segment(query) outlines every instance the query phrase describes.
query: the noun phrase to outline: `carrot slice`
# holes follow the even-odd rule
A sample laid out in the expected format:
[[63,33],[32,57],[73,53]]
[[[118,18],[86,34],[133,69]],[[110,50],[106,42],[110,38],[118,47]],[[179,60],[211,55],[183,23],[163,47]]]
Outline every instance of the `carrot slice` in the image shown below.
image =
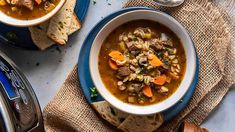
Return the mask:
[[163,75],[156,77],[154,79],[153,83],[159,85],[164,85],[165,84],[167,79],[166,75],[163,74]]
[[161,66],[163,64],[159,58],[155,55],[154,54],[151,58],[150,60],[149,58],[149,64],[155,67]]
[[42,0],[35,0],[35,1],[39,6],[41,4]]
[[110,59],[109,59],[108,63],[111,69],[116,70],[118,69],[118,67],[115,61],[114,61]]
[[109,54],[110,57],[115,60],[122,61],[125,59],[122,53],[118,51],[111,51]]
[[0,0],[0,6],[5,6],[7,4],[5,0]]
[[148,86],[144,86],[143,90],[143,94],[148,97],[152,97],[153,95],[151,88]]

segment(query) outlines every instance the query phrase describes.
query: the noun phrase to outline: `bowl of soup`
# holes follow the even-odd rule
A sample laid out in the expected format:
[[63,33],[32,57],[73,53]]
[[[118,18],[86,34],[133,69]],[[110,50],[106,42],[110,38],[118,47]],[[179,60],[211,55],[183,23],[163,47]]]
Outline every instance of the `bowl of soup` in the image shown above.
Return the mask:
[[97,90],[105,100],[118,109],[131,114],[142,115],[147,115],[161,112],[169,108],[178,102],[185,94],[189,88],[193,80],[196,70],[196,55],[194,47],[189,35],[184,27],[172,17],[162,12],[150,10],[135,10],[119,15],[104,25],[97,35],[91,47],[89,64],[91,76]]
[[66,1],[67,0],[0,0],[0,22],[2,22],[9,25],[22,27],[26,27],[36,25],[46,21],[47,20],[57,13],[62,7]]

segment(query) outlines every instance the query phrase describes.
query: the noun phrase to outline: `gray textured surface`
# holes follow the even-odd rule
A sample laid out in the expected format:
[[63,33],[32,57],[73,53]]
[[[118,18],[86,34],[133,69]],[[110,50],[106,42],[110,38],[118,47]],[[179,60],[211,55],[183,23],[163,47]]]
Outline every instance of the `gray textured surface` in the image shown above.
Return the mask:
[[[1,46],[1,50],[5,52],[20,68],[27,77],[32,85],[37,95],[42,108],[43,109],[47,103],[51,100],[56,93],[59,88],[63,83],[69,73],[72,69],[75,64],[76,64],[80,48],[86,36],[94,25],[105,16],[121,8],[122,2],[123,0],[108,0],[108,2],[105,0],[95,0],[97,1],[95,5],[93,4],[92,0],[91,0],[91,4],[84,24],[81,31],[73,35],[70,39],[69,44],[61,48],[60,46],[61,52],[54,47],[46,51],[28,51]],[[233,122],[235,121],[235,105],[234,101],[235,97],[235,89],[233,88],[226,96],[222,102],[210,115],[208,119],[204,122],[202,126],[207,128],[213,132],[235,132],[235,126]]]

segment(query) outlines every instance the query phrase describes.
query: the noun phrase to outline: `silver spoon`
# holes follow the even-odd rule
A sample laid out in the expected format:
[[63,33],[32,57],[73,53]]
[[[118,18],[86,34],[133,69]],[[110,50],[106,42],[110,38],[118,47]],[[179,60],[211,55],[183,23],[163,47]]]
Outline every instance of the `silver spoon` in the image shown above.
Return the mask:
[[168,7],[175,7],[180,5],[185,1],[183,0],[153,0],[156,2],[160,5]]

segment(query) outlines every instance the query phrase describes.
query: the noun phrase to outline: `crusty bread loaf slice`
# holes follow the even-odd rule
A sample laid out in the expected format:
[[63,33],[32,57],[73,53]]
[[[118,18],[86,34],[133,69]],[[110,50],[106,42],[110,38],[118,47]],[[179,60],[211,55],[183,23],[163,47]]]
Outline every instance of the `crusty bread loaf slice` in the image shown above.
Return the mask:
[[72,18],[72,23],[69,30],[69,35],[70,35],[77,31],[81,28],[81,24],[79,19],[78,18],[74,12],[74,14]]
[[31,37],[34,43],[39,49],[44,50],[49,47],[53,45],[56,42],[52,41],[49,37],[48,39],[46,32],[49,25],[49,24],[48,20],[47,22],[45,22],[41,24],[36,26],[30,27],[29,28],[31,35]]
[[162,114],[153,114],[155,115],[143,116],[131,115],[127,117],[125,121],[120,124],[118,128],[125,132],[150,132],[154,131],[160,127],[163,123],[164,122]]
[[[49,21],[45,22],[37,26],[31,27],[29,27],[30,33],[31,33],[31,37],[34,43],[39,49],[44,50],[49,47],[53,45],[54,43],[55,45],[55,42],[51,40],[51,39],[47,37],[47,30],[49,25]],[[70,35],[75,32],[81,28],[81,24],[77,17],[75,13],[74,13],[72,18],[72,22],[71,26],[69,30],[69,35]]]
[[69,29],[71,25],[71,19],[73,15],[74,10],[76,2],[76,0],[67,0],[65,4],[62,8],[50,21],[50,23],[47,32],[47,36],[57,43],[63,45],[68,41],[68,37]]
[[130,114],[121,111],[113,107],[106,101],[101,101],[99,102],[95,102],[91,104],[92,106],[101,116],[103,118],[109,122],[113,125],[115,126],[119,126],[129,115]]

